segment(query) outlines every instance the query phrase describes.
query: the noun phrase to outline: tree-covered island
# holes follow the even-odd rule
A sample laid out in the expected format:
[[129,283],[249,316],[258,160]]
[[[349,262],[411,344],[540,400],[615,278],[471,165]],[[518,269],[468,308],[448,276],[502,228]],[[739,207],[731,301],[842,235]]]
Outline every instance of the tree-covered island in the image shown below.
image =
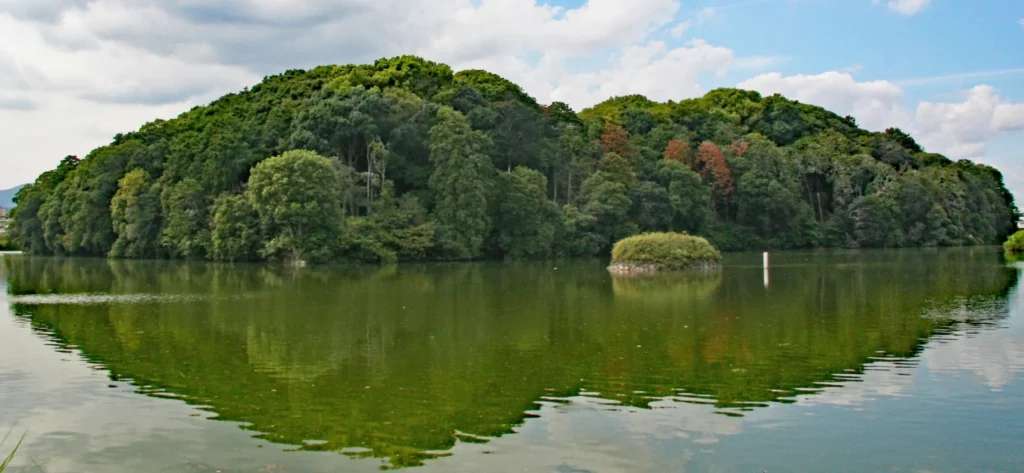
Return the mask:
[[672,231],[703,235],[720,250],[1001,244],[1015,228],[1019,211],[996,169],[927,152],[899,128],[874,133],[859,128],[853,118],[839,116],[819,107],[745,90],[717,89],[700,98],[658,104],[642,96],[616,97],[577,113],[564,103],[539,104],[517,85],[480,69],[454,73],[448,66],[405,55],[367,65],[326,66],[269,77],[256,86],[193,109],[172,120],[155,120],[80,158],[70,156],[18,193],[9,234],[23,250],[41,254],[221,260],[386,261],[425,259],[524,258],[605,255],[617,239],[644,232]]

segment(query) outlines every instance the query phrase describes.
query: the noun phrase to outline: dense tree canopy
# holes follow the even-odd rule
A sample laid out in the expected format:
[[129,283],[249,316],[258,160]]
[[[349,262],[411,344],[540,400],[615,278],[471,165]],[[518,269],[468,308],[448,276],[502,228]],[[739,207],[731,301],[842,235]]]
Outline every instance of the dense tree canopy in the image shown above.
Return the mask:
[[80,159],[71,155],[19,192],[10,235],[20,247],[32,253],[140,258],[183,258],[233,261],[275,259],[389,261],[416,259],[520,258],[592,255],[607,251],[615,240],[642,231],[686,231],[702,234],[723,250],[780,248],[937,246],[999,244],[1014,230],[1019,212],[997,169],[926,152],[910,135],[895,127],[878,134],[858,128],[855,121],[812,105],[738,89],[717,89],[700,98],[659,103],[638,95],[613,98],[578,114],[562,102],[542,106],[511,81],[478,69],[454,74],[448,66],[405,55],[367,65],[326,66],[269,77],[256,86],[193,109],[172,120],[151,122]]

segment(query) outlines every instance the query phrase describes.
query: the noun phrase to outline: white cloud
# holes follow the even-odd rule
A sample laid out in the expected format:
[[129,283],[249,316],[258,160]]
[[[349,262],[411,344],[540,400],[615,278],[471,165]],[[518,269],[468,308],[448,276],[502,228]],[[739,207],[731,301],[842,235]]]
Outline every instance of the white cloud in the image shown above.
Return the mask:
[[932,0],[891,0],[886,4],[891,11],[894,11],[904,15],[913,15],[922,11]]
[[917,129],[920,134],[919,141],[930,149],[957,158],[977,157],[985,154],[987,143],[1001,133],[1024,130],[1024,103],[1013,103],[1001,98],[993,87],[985,85],[979,85],[967,91],[962,102],[945,103],[923,102],[918,105],[916,116]]
[[713,17],[716,13],[716,9],[712,7],[705,7],[698,11],[696,15],[696,20],[698,25],[702,25]]
[[1017,22],[1022,26],[1024,26],[1024,18],[1022,18]]
[[868,129],[879,131],[892,126],[906,128],[910,125],[911,117],[904,103],[904,92],[898,85],[888,81],[879,81],[858,82],[848,73],[832,71],[814,75],[803,75],[783,76],[778,73],[763,74],[740,83],[738,87],[756,90],[766,95],[778,93],[795,100],[821,106],[840,115],[851,115],[857,119],[859,124]]
[[683,21],[674,26],[670,31],[671,36],[676,39],[680,39],[690,27],[690,21]]

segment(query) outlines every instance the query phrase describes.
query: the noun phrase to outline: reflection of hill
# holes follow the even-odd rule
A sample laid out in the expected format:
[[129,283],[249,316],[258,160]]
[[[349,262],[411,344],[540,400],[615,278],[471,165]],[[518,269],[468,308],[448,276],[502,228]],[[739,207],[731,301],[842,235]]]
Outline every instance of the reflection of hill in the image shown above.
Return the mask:
[[[455,445],[456,433],[492,437],[512,432],[541,397],[575,395],[582,390],[644,409],[654,399],[686,392],[731,411],[791,398],[795,390],[834,380],[834,373],[859,372],[879,351],[897,358],[915,355],[925,339],[946,325],[967,301],[989,301],[996,314],[1017,273],[1000,265],[998,252],[977,254],[953,250],[932,252],[875,252],[818,258],[780,256],[767,291],[759,268],[728,267],[715,279],[612,281],[600,262],[545,264],[476,264],[434,265],[387,270],[307,268],[300,270],[258,266],[229,266],[90,260],[18,258],[6,259],[8,285],[16,313],[32,317],[33,325],[79,347],[87,357],[108,367],[114,375],[181,396],[189,402],[211,406],[220,418],[248,423],[269,440],[297,445],[308,439],[327,442],[301,448],[331,450],[364,446],[393,466],[415,465]],[[43,293],[192,294],[193,298],[143,299],[136,303],[49,304],[43,296],[19,303],[19,295]]]

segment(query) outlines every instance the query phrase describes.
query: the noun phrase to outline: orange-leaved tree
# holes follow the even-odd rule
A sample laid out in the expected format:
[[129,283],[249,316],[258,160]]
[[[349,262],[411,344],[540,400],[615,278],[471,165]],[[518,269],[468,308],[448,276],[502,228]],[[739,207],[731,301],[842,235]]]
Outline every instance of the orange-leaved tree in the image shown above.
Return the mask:
[[679,139],[672,139],[668,144],[664,152],[664,157],[666,160],[679,162],[689,167],[693,166],[690,147],[687,142]]

